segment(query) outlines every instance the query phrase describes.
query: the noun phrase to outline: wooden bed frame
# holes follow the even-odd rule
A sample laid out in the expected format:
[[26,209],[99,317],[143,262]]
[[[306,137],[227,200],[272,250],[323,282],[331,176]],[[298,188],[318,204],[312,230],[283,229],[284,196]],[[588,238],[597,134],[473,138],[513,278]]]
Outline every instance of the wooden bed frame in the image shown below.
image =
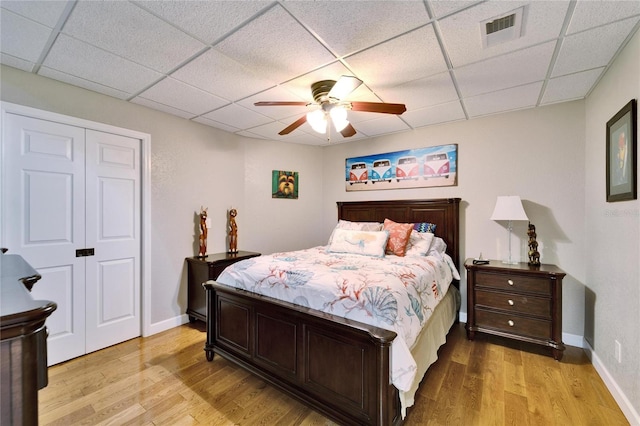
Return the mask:
[[[204,348],[208,361],[213,360],[214,352],[245,368],[286,393],[341,424],[397,425],[402,423],[398,391],[390,382],[390,346],[397,333],[253,293],[210,282],[203,284],[207,291],[207,340]],[[344,202],[338,202],[338,219],[383,222],[385,217],[401,223],[429,222],[437,224],[436,235],[446,240],[448,253],[459,268],[459,197],[448,199]]]

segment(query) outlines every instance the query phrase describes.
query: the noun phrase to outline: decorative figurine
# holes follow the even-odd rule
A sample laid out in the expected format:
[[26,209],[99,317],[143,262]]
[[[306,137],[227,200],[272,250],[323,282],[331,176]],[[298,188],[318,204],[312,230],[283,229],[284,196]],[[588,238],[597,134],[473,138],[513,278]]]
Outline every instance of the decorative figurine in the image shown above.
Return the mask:
[[201,209],[199,215],[200,220],[199,222],[200,226],[199,247],[199,252],[197,257],[203,258],[208,256],[206,255],[207,249],[207,214],[208,208],[203,208],[201,205]]
[[537,235],[536,233],[535,226],[529,222],[527,235],[529,236],[528,246],[529,244],[529,253],[528,251],[529,260],[528,264],[532,266],[540,266],[540,254],[537,249],[538,249],[538,244],[536,240]]
[[233,208],[229,211],[229,253],[238,253],[237,244],[237,225],[235,219],[237,215],[237,210]]

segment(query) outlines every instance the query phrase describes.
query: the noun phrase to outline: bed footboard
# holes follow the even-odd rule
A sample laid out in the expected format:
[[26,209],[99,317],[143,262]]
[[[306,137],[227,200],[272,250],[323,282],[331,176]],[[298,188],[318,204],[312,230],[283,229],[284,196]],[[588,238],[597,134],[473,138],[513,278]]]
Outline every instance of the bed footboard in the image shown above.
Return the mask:
[[318,411],[342,424],[396,425],[402,423],[397,389],[390,382],[390,346],[397,333],[241,290],[210,282],[204,284],[207,294],[207,339],[205,349],[209,362],[215,353],[238,364]]

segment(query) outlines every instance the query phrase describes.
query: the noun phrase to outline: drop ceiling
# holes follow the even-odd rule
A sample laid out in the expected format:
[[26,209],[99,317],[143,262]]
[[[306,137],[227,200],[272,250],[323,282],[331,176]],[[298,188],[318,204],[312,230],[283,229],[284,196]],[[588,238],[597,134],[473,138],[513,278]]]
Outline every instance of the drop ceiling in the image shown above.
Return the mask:
[[[330,143],[339,143],[520,109],[532,108],[586,97],[640,26],[640,1],[359,1],[1,1],[0,63],[251,138],[315,145],[328,145],[327,136],[315,133],[307,123],[284,137],[277,133],[307,112],[306,106],[255,107],[257,101],[313,101],[309,86],[316,81],[354,75],[364,81],[346,100],[404,103],[408,110],[401,116],[351,111],[348,118],[358,133],[349,139],[333,132]],[[523,7],[522,27],[518,38],[483,47],[481,23],[499,18]]]

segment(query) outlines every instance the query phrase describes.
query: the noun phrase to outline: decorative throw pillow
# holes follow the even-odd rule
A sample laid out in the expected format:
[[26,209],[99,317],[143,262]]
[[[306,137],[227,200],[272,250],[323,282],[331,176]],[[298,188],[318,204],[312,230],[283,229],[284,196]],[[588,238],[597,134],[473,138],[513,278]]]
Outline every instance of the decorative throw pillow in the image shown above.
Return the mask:
[[335,229],[332,240],[327,250],[328,252],[341,253],[348,253],[366,255],[376,257],[384,257],[389,234],[387,231],[366,231],[342,229]]
[[415,223],[414,225],[414,229],[419,232],[424,233],[430,233],[435,234],[436,228],[436,224],[431,223],[427,222],[424,222],[420,223]]
[[405,256],[426,256],[427,252],[428,252],[434,238],[434,234],[425,232],[423,233],[419,232],[414,229],[411,233],[408,245],[407,243]]
[[404,256],[406,249],[414,224],[410,223],[397,223],[386,218],[383,225],[383,229],[389,232],[389,239],[387,243],[386,254],[393,254],[399,256]]
[[358,230],[367,231],[381,231],[383,227],[383,223],[373,222],[354,222],[340,219],[336,225],[329,239],[328,244],[331,244],[334,234],[336,229]]
[[434,237],[431,246],[427,252],[427,256],[434,256],[443,259],[443,254],[445,254],[447,246],[443,239],[439,237]]

